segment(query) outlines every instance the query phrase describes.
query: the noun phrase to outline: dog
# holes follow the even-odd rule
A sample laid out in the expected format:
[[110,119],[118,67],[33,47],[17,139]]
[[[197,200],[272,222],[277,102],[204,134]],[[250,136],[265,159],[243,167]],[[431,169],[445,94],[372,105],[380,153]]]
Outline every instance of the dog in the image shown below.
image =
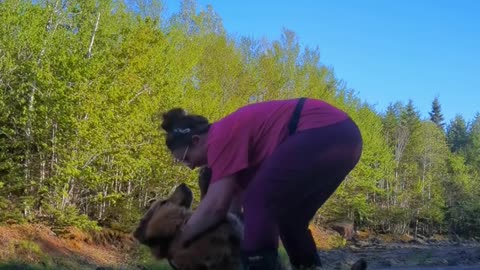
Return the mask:
[[180,270],[241,270],[240,247],[243,236],[243,228],[242,224],[238,218],[232,214],[228,214],[225,220],[223,220],[218,224],[197,238],[187,247],[182,247],[178,240],[177,236],[181,228],[188,220],[192,214],[191,206],[193,198],[192,192],[185,184],[181,184],[175,188],[172,195],[166,199],[153,201],[148,210],[142,218],[139,224],[133,234],[134,238],[144,245],[148,246],[153,256],[158,260],[166,259],[173,268]]

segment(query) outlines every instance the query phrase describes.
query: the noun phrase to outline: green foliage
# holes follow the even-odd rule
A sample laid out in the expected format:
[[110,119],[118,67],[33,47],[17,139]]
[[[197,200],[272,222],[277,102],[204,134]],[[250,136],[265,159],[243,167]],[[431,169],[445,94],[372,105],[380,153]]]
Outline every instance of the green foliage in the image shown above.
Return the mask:
[[34,255],[43,255],[42,251],[39,245],[33,242],[25,240],[23,240],[19,242],[14,244],[15,246],[15,253],[30,253]]
[[186,181],[199,198],[195,172],[174,165],[164,145],[164,139],[159,128],[159,113],[177,105],[203,115],[214,121],[246,104],[259,101],[304,96],[322,99],[348,112],[357,123],[364,139],[364,151],[358,165],[318,214],[320,220],[350,219],[361,225],[385,231],[431,233],[448,229],[461,233],[471,234],[478,225],[479,210],[478,176],[480,172],[480,117],[476,117],[469,126],[460,115],[448,125],[446,135],[442,131],[443,119],[438,98],[432,103],[431,122],[421,118],[412,101],[392,104],[383,115],[364,103],[337,78],[332,70],[321,63],[318,48],[302,48],[295,33],[287,28],[283,30],[278,40],[271,41],[232,37],[225,31],[221,19],[211,6],[201,11],[193,0],[184,0],[178,13],[164,19],[162,1],[115,1],[77,0],[61,2],[62,6],[57,6],[58,1],[19,1],[7,0],[0,3],[0,148],[0,221],[16,220],[22,222],[40,221],[59,226],[73,225],[87,229],[106,226],[128,232],[141,216],[148,200],[167,195],[175,184]]
[[475,168],[477,169],[477,172],[480,172],[480,113],[477,113],[474,118],[470,126],[470,128],[468,132],[468,144],[466,152],[467,154],[467,162]]
[[35,242],[27,240],[21,240],[17,242],[11,242],[8,247],[7,254],[15,254],[15,261],[11,261],[5,264],[0,264],[0,269],[59,269],[53,266],[53,259],[43,252],[39,244]]
[[430,121],[431,121],[436,124],[439,128],[443,130],[445,124],[444,123],[444,119],[443,115],[441,111],[441,106],[438,97],[435,97],[435,98],[432,103],[432,108],[430,112],[429,111]]
[[446,179],[444,184],[445,188],[445,196],[447,204],[446,215],[450,232],[468,236],[478,235],[478,226],[480,226],[479,212],[480,208],[479,198],[480,194],[478,187],[479,181],[479,176],[470,166],[466,165],[464,157],[457,155],[450,155],[446,162],[450,177]]
[[468,142],[468,133],[466,121],[464,119],[461,115],[456,115],[455,119],[451,121],[447,129],[447,138],[450,148],[453,153],[459,153],[465,155],[466,149]]
[[61,210],[50,208],[47,204],[47,208],[45,210],[45,214],[53,218],[52,225],[61,227],[70,226],[74,226],[81,229],[86,230],[98,230],[99,228],[96,221],[89,219],[89,217],[84,214],[80,213],[79,209],[73,206],[67,206],[64,210],[60,211]]

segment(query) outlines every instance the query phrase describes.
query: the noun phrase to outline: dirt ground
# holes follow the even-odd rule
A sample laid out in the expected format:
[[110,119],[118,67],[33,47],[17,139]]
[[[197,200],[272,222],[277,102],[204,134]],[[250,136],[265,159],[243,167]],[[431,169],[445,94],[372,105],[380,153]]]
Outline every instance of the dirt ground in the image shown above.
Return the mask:
[[363,258],[367,260],[368,265],[368,269],[386,269],[393,270],[408,269],[429,270],[440,269],[445,270],[480,269],[480,243],[477,241],[467,241],[459,243],[454,243],[447,241],[440,243],[391,243],[387,244],[383,243],[369,243],[360,241],[345,248],[327,251],[321,251],[320,254],[325,269],[347,269],[358,259]]
[[[88,235],[76,229],[70,229],[63,233],[55,232],[43,225],[22,225],[0,226],[0,270],[7,269],[73,269],[84,270],[101,268],[106,269],[139,270],[168,269],[168,267],[161,267],[155,262],[149,265],[139,262],[149,257],[145,252],[135,256],[136,260],[132,261],[132,252],[137,253],[138,248],[132,248],[131,237],[107,232],[97,235]],[[381,236],[369,234],[349,242],[342,248],[334,248],[325,246],[321,247],[319,253],[325,269],[346,270],[359,259],[363,258],[367,261],[369,270],[466,270],[480,269],[480,239],[474,239],[466,241],[429,238],[415,239],[404,236],[393,241],[387,240],[388,236]],[[333,243],[328,239],[339,239],[330,232],[318,232],[315,236],[319,243]],[[41,268],[32,268],[31,265],[39,265]]]

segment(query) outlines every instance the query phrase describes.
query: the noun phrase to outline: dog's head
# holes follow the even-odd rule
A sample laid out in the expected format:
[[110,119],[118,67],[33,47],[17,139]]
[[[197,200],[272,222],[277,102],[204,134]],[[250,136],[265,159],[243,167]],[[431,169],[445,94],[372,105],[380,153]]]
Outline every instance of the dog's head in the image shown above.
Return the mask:
[[190,214],[189,209],[192,203],[193,197],[192,191],[184,184],[180,184],[168,198],[163,200],[151,200],[149,208],[142,218],[139,224],[133,233],[134,238],[138,240],[140,243],[149,247],[154,255],[158,258],[165,258],[170,243],[173,239]]

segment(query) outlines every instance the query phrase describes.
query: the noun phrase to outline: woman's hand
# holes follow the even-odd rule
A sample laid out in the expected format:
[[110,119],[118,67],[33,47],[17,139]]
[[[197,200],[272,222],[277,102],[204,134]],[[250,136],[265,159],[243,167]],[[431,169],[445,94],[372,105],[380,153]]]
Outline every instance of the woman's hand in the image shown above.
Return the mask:
[[233,195],[236,188],[235,176],[228,176],[210,185],[206,195],[183,228],[179,236],[180,243],[184,246],[188,246],[191,241],[192,241],[202,233],[225,218],[231,205]]

